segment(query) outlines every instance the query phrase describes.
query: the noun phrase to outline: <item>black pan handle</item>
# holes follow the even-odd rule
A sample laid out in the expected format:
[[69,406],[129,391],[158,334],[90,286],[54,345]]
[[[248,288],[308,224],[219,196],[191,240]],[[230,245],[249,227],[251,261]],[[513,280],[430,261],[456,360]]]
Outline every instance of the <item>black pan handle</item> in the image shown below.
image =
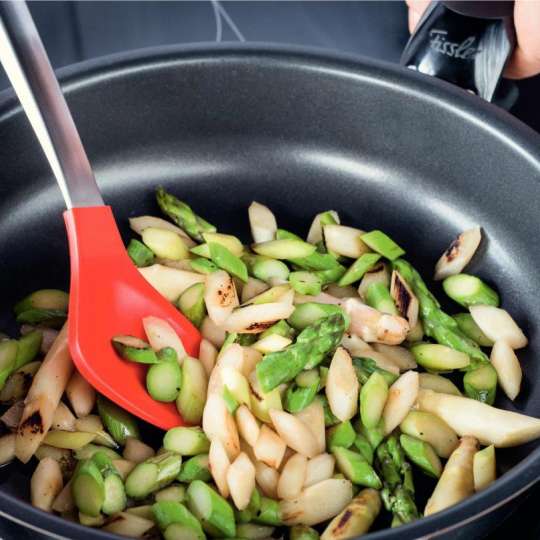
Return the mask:
[[[432,75],[452,83],[487,100],[492,101],[509,108],[517,96],[516,91],[507,84],[500,84],[504,68],[515,47],[515,32],[513,22],[513,1],[447,1],[432,2],[420,20],[404,50],[401,60],[402,65],[426,74]],[[509,88],[513,95],[508,95]]]

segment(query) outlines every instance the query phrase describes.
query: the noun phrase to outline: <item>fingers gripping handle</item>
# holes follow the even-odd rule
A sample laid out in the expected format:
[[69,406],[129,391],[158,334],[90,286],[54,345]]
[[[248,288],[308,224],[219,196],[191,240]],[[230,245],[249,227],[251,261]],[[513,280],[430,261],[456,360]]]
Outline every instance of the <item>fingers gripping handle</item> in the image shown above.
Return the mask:
[[514,2],[504,1],[445,1],[432,3],[425,12],[404,50],[401,61],[402,65],[450,82],[489,101],[495,101],[500,95],[499,83],[506,63],[515,47],[515,39],[512,14]]
[[29,120],[57,180],[68,208],[104,205],[103,201],[81,141],[73,120],[27,6],[23,1],[0,1],[0,60]]

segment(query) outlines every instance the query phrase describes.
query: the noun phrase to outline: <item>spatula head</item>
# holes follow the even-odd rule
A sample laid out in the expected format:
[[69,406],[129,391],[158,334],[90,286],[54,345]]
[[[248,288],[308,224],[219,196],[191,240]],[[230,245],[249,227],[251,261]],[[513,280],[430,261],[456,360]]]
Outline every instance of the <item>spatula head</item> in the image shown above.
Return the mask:
[[167,429],[184,423],[174,403],[162,403],[154,400],[147,392],[145,382],[146,366],[124,360],[117,355],[111,344],[111,338],[118,334],[131,335],[145,339],[142,321],[144,317],[151,315],[167,320],[179,335],[188,354],[197,357],[199,351],[200,335],[197,329],[167,300],[145,281],[128,256],[109,206],[70,209],[64,213],[64,217],[70,246],[71,280],[69,314],[69,344],[73,360],[78,370],[96,390],[138,417],[163,429]]

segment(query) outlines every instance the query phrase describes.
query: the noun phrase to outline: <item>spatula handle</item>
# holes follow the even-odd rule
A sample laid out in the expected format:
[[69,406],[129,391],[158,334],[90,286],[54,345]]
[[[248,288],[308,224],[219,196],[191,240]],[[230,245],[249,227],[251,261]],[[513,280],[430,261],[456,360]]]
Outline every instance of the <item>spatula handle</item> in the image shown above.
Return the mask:
[[23,1],[0,1],[0,60],[29,120],[57,180],[68,208],[78,207],[99,206],[104,204],[89,162],[70,112],[27,6]]

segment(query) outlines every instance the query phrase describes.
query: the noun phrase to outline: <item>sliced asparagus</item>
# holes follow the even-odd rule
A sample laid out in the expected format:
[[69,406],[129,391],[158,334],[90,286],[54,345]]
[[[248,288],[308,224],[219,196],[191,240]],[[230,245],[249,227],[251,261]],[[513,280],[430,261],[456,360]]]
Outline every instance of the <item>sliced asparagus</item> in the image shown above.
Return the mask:
[[[146,377],[146,388],[154,400],[165,402],[171,402],[176,400],[181,387],[182,377],[182,372],[177,357],[176,352],[171,348],[167,348],[162,350],[158,353],[159,363],[152,365],[147,372]],[[163,352],[167,350],[173,353],[168,356]]]
[[184,291],[180,296],[177,303],[178,307],[183,314],[185,316],[199,329],[206,315],[206,308],[204,300],[205,288],[204,283],[196,283]]
[[340,341],[346,324],[342,315],[337,314],[326,318],[304,329],[297,338],[296,342],[282,351],[266,355],[256,368],[258,380],[263,391],[268,392],[282,383],[292,380],[302,369],[314,367],[320,363],[326,355],[333,351]]
[[154,262],[155,256],[152,250],[140,241],[135,239],[131,239],[128,245],[127,250],[129,256],[133,262],[137,267],[144,267],[152,265]]
[[467,265],[475,253],[481,241],[481,232],[480,227],[475,227],[460,234],[450,245],[441,256],[436,265],[434,279],[440,280],[452,275],[460,273]]
[[98,412],[104,425],[109,433],[118,444],[124,445],[127,437],[140,438],[138,426],[133,416],[102,396],[98,396],[97,401]]
[[379,423],[388,397],[388,385],[383,376],[376,372],[373,372],[362,388],[360,394],[360,416],[364,425],[368,428],[373,428]]
[[133,336],[115,336],[112,340],[112,345],[121,357],[127,360],[140,363],[151,364],[157,364],[159,361],[155,353],[147,342]]
[[178,479],[180,482],[189,483],[195,480],[201,480],[207,482],[211,479],[211,474],[209,468],[209,463],[208,454],[201,454],[194,456],[183,463]]
[[423,470],[429,475],[439,479],[442,471],[442,465],[438,455],[437,455],[432,447],[426,442],[411,436],[404,434],[400,435],[400,443],[408,458]]
[[478,277],[467,274],[457,274],[446,278],[443,282],[443,288],[447,295],[453,300],[464,307],[468,307],[474,305],[488,305],[498,307],[500,302],[498,293],[486,284]]
[[475,369],[468,372],[464,375],[463,382],[465,394],[471,398],[490,405],[494,403],[496,395],[497,381],[497,373],[492,364],[484,364]]
[[184,456],[195,456],[195,455],[208,452],[210,445],[210,441],[200,427],[176,427],[167,431],[163,440],[163,445],[166,450],[172,451]]
[[244,281],[242,282],[247,282],[248,278],[248,272],[245,263],[237,256],[224,246],[218,243],[210,242],[209,245],[211,261],[220,268]]
[[491,445],[481,450],[476,452],[473,459],[473,468],[474,488],[476,492],[480,491],[487,488],[492,483],[496,480],[496,464],[495,449],[493,445]]
[[207,386],[208,382],[206,372],[200,361],[187,357],[185,357],[182,366],[182,384],[176,402],[178,410],[186,422],[193,424],[200,424],[203,412]]
[[343,312],[340,307],[335,305],[312,302],[306,302],[296,306],[294,311],[288,321],[292,327],[298,330],[302,330],[309,326],[314,324],[323,318],[327,317],[334,314],[342,314]]
[[296,292],[305,295],[318,295],[321,291],[322,279],[315,274],[307,271],[298,271],[289,273],[289,281]]
[[165,259],[176,261],[189,258],[189,251],[181,236],[174,232],[158,228],[148,227],[142,233],[142,239],[145,245],[158,257]]
[[381,481],[376,472],[364,457],[360,454],[351,450],[341,447],[334,447],[332,452],[336,459],[336,463],[338,468],[349,480],[355,484],[377,489],[381,489],[382,485]]
[[167,192],[161,187],[156,190],[156,200],[162,211],[170,218],[193,239],[199,242],[203,241],[202,233],[207,232],[215,232],[216,228],[195,214],[191,208],[186,204]]
[[357,436],[349,420],[348,420],[338,424],[338,425],[332,427],[327,431],[326,438],[326,442],[328,450],[331,451],[336,447],[350,448],[354,443]]
[[418,364],[427,369],[438,371],[447,371],[455,369],[461,369],[467,367],[470,363],[470,359],[468,355],[445,345],[426,343],[423,343],[412,346],[411,350]]
[[372,284],[366,289],[365,298],[367,304],[380,312],[392,315],[398,315],[398,311],[388,288],[384,283],[378,282]]
[[491,347],[495,343],[485,335],[469,313],[461,313],[453,316],[458,325],[458,328],[470,339],[474,341],[479,345],[485,347]]
[[218,267],[211,261],[207,259],[202,257],[197,257],[199,258],[191,259],[190,262],[191,268],[196,272],[203,274],[209,274],[214,272],[218,270]]
[[92,459],[80,461],[75,471],[71,482],[73,498],[78,509],[85,514],[94,517],[99,517],[105,498],[105,487],[103,477],[98,467]]
[[[163,531],[166,539],[173,538],[194,538],[198,540],[204,540],[205,536],[201,526],[198,520],[180,501],[161,500],[152,505],[152,512],[155,520],[160,530]],[[172,536],[169,527],[173,524],[181,526],[185,535],[177,536],[179,529],[175,529],[176,531],[175,536]]]
[[380,259],[381,255],[376,253],[364,253],[348,268],[346,272],[341,278],[338,283],[338,285],[344,287],[362,279],[365,273],[371,270]]

